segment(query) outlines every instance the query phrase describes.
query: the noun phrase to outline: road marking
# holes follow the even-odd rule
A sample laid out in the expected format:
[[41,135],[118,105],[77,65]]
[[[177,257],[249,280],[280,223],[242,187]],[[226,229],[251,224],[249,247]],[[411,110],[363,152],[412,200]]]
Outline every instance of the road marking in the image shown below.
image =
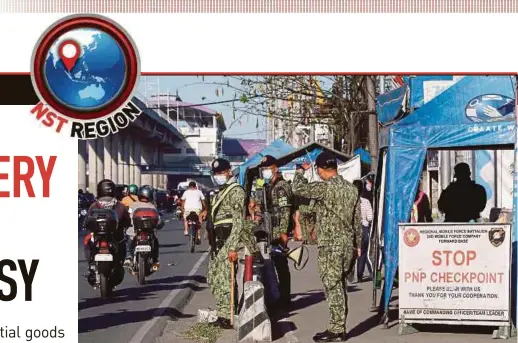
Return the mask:
[[[177,288],[172,290],[160,304],[158,308],[153,315],[153,318],[146,322],[135,334],[128,343],[141,343],[144,339],[147,334],[153,327],[164,313],[169,306],[181,292],[183,288]],[[188,275],[189,278],[194,275],[208,256],[210,252],[205,252],[196,263],[191,270]],[[192,280],[185,280],[177,284],[179,285],[192,283],[195,286],[199,284],[199,282]]]

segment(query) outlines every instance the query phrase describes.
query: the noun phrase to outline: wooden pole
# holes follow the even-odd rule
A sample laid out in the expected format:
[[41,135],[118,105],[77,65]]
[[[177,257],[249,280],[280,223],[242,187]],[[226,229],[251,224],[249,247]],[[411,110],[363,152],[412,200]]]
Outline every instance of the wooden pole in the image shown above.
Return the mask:
[[231,262],[230,267],[230,322],[233,327],[234,325],[234,291],[235,275],[234,270],[235,266],[234,262]]

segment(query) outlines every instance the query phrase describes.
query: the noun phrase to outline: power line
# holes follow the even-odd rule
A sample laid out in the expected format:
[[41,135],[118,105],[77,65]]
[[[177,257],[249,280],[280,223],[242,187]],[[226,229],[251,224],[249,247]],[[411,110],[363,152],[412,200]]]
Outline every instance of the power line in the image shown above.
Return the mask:
[[234,136],[243,136],[252,134],[257,133],[263,133],[269,130],[265,129],[263,130],[255,131],[243,133],[235,134],[232,135],[232,137],[228,136],[230,137],[224,137],[226,138],[232,138]]

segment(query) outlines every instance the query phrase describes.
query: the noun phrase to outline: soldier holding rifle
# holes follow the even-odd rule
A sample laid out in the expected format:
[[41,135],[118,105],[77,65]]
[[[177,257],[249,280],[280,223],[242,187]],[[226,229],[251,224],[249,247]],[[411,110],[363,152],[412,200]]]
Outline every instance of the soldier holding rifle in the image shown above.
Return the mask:
[[[292,194],[291,187],[287,181],[283,179],[279,172],[278,165],[278,161],[272,156],[268,155],[264,157],[259,166],[262,178],[265,182],[265,199],[264,203],[265,211],[264,215],[265,223],[271,233],[271,244],[281,246],[282,249],[286,249],[288,241],[288,233],[292,218]],[[272,257],[278,277],[280,294],[279,305],[286,308],[291,302],[291,276],[287,257],[283,254],[274,254]],[[268,216],[271,212],[271,223],[268,223]]]

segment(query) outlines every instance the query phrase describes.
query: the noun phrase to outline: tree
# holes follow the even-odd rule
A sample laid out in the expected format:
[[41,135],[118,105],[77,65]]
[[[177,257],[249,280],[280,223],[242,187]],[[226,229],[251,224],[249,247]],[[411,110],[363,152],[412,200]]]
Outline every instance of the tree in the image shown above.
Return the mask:
[[[218,87],[216,92],[217,96],[233,94],[233,98],[228,101],[224,101],[233,114],[233,120],[229,127],[245,118],[266,118],[271,125],[266,131],[272,132],[275,128],[271,126],[278,125],[277,129],[287,141],[291,143],[295,137],[303,135],[310,138],[308,132],[312,125],[322,124],[328,126],[334,139],[333,147],[351,155],[358,146],[367,144],[368,114],[374,112],[368,106],[368,96],[375,96],[372,91],[367,91],[367,77],[358,75],[350,76],[345,75],[327,76],[285,75],[270,75],[268,76],[229,76],[225,77],[226,82],[207,82]],[[203,76],[201,82],[206,82]]]

